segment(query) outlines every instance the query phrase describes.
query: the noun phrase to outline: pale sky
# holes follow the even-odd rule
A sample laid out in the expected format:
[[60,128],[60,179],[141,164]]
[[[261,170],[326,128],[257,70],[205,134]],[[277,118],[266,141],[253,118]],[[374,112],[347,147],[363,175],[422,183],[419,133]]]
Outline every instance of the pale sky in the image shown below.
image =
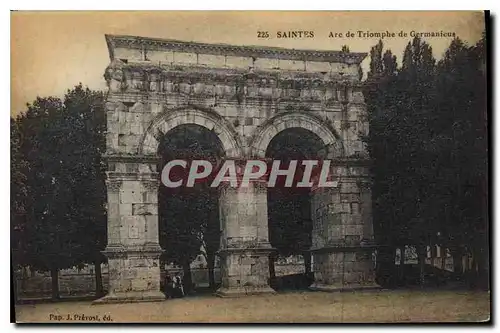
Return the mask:
[[[408,41],[412,39],[409,35],[411,31],[424,32],[453,32],[471,45],[479,39],[484,28],[484,17],[482,12],[299,12],[248,11],[244,12],[218,11],[96,12],[84,11],[80,12],[11,12],[11,115],[25,110],[25,104],[40,96],[63,96],[66,90],[81,82],[93,89],[106,89],[103,72],[109,62],[109,58],[104,34],[120,34],[214,43],[223,43],[239,45],[261,45],[303,49],[340,50],[342,45],[348,45],[352,52],[370,52],[370,47],[378,42],[378,38],[344,37],[347,31],[393,32],[397,34],[401,31],[407,32],[409,36],[384,39],[384,46],[392,50],[399,60]],[[423,38],[432,46],[435,57],[439,59],[453,38]],[[290,39],[276,39],[276,31],[314,31],[314,38]],[[271,39],[258,38],[258,31],[268,31]],[[343,38],[328,38],[329,32],[345,34]],[[369,62],[368,56],[362,65],[366,69]]]

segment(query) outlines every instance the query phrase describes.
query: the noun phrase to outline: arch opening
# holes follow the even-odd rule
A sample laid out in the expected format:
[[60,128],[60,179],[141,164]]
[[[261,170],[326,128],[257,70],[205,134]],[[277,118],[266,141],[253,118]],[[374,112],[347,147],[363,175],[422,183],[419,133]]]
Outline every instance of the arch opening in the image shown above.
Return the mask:
[[332,147],[335,151],[333,152],[335,156],[342,156],[344,150],[341,139],[337,132],[322,119],[315,115],[298,112],[287,112],[278,114],[271,118],[258,129],[254,134],[250,142],[253,157],[262,158],[266,156],[267,149],[272,140],[281,132],[287,129],[300,128],[315,134],[323,143],[325,147]]
[[[170,279],[179,274],[182,276],[184,289],[186,294],[195,288],[199,290],[215,290],[220,282],[220,275],[218,271],[218,260],[216,256],[220,241],[219,194],[217,188],[210,187],[210,182],[206,181],[195,182],[193,187],[181,186],[173,188],[161,183],[158,192],[159,238],[161,247],[165,250],[160,261],[162,287],[167,296],[176,296],[176,292],[169,289]],[[194,124],[184,124],[175,127],[166,133],[160,138],[157,153],[160,158],[158,170],[162,170],[167,163],[174,159],[185,160],[188,164],[194,160],[207,160],[216,165],[224,156],[224,147],[218,136],[213,132],[202,126]],[[183,180],[183,186],[187,179],[183,173],[176,175]],[[170,177],[175,178],[176,174],[172,172]]]
[[153,119],[149,125],[140,142],[138,148],[138,155],[153,155],[157,154],[161,138],[168,132],[178,126],[188,124],[198,125],[214,133],[218,138],[225,156],[230,157],[240,156],[242,151],[242,145],[232,125],[221,116],[211,109],[190,106],[170,110],[166,110]]
[[[311,270],[311,256],[308,251],[311,246],[313,225],[311,215],[311,202],[310,195],[311,188],[294,186],[302,177],[296,177],[291,187],[278,186],[283,184],[286,177],[282,176],[278,181],[276,187],[269,187],[267,192],[269,237],[271,245],[278,250],[271,258],[269,263],[271,282],[271,286],[276,289],[300,289],[307,288],[313,281]],[[307,129],[294,127],[285,129],[277,134],[270,142],[266,150],[266,157],[280,161],[280,169],[287,169],[291,160],[298,160],[296,175],[303,175],[304,167],[300,161],[308,159],[319,159],[321,152],[325,147],[325,143],[318,135]]]

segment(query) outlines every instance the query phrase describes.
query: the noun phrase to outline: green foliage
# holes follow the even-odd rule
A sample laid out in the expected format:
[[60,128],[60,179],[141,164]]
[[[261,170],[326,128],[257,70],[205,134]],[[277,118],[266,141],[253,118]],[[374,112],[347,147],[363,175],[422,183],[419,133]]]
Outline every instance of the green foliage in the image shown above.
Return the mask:
[[487,197],[486,175],[487,170],[486,111],[485,40],[480,41],[476,46],[468,47],[458,39],[453,40],[442,60],[436,64],[431,47],[417,37],[405,47],[401,69],[397,69],[395,58],[388,49],[382,58],[383,45],[381,41],[371,49],[372,62],[365,93],[369,113],[370,135],[365,139],[373,162],[374,227],[379,243],[391,249],[409,244],[415,245],[422,251],[426,245],[439,244],[454,250],[464,251],[479,247],[477,253],[487,253],[487,211],[486,207]]
[[[56,97],[38,98],[31,104],[27,104],[27,111],[11,121],[11,140],[13,181],[11,203],[13,220],[23,222],[22,233],[18,240],[18,247],[23,249],[23,258],[17,258],[20,265],[28,265],[37,270],[43,271],[63,269],[103,259],[99,251],[104,248],[106,239],[106,228],[104,166],[101,161],[101,154],[104,149],[104,133],[105,121],[103,109],[103,94],[84,88],[81,84],[66,93],[63,101]],[[13,221],[15,227],[20,224]]]
[[11,118],[10,124],[11,126],[11,205],[11,242],[13,261],[16,266],[22,266],[26,265],[27,255],[26,243],[23,241],[26,230],[26,223],[28,192],[27,175],[28,169],[28,165],[21,151],[22,133],[19,127],[19,118],[15,119]]

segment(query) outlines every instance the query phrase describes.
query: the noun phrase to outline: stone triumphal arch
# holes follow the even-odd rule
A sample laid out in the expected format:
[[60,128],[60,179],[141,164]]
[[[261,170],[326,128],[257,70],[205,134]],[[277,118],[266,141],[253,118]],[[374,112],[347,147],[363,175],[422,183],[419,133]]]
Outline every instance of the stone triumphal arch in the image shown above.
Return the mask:
[[[373,286],[371,195],[368,174],[367,154],[360,137],[368,131],[365,106],[360,84],[360,64],[366,54],[335,51],[320,51],[198,43],[130,36],[106,35],[110,61],[104,75],[108,86],[106,139],[108,218],[108,243],[104,252],[109,260],[109,294],[100,301],[152,300],[165,299],[160,290],[159,256],[162,252],[158,234],[158,191],[160,186],[157,154],[160,137],[172,129],[182,124],[194,124],[207,128],[218,136],[226,159],[246,160],[252,158],[263,158],[270,141],[279,133],[287,129],[301,128],[316,134],[324,144],[318,156],[331,160],[331,174],[338,178],[337,188],[316,188],[310,195],[313,226],[311,251],[313,259],[314,282],[312,289],[330,290]],[[266,185],[256,181],[247,188],[221,186],[219,202],[221,237],[220,248],[222,285],[217,294],[225,296],[272,292],[269,286],[269,255],[273,249],[269,242]]]

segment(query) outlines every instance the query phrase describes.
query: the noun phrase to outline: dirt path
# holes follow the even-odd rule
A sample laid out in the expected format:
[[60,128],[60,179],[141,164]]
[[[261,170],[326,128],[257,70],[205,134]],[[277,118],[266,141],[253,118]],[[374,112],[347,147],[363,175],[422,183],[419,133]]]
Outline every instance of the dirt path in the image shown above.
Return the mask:
[[233,322],[279,322],[288,323],[292,322],[327,323],[354,322],[406,322],[410,321],[423,322],[452,321],[483,321],[488,319],[490,313],[489,292],[447,292],[397,291],[371,291],[365,292],[325,293],[319,292],[300,292],[261,296],[251,296],[239,298],[219,298],[212,296],[204,296],[189,298],[168,300],[164,302],[94,305],[89,302],[72,302],[32,305],[21,305],[16,307],[16,317],[18,322],[73,322],[78,321],[99,322],[203,322],[210,323]]

